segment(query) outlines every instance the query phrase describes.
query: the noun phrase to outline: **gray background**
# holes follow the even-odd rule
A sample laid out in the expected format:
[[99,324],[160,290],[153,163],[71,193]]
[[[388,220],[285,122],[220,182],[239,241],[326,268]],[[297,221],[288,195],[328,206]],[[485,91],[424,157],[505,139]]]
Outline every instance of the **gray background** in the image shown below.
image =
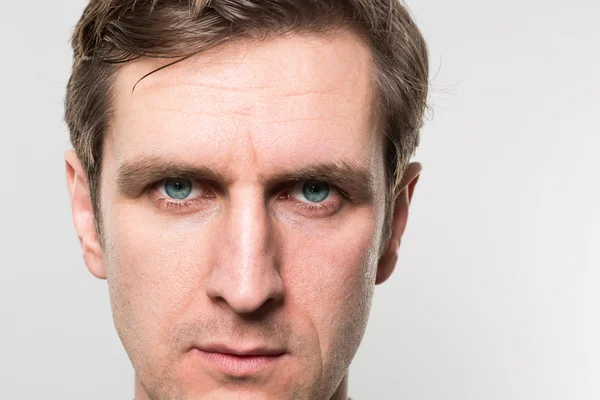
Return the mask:
[[[454,399],[458,400],[505,399],[600,399],[600,158],[600,27],[600,3],[592,0],[550,1],[410,0],[409,5],[431,46],[433,118],[426,125],[417,159],[424,163],[398,265],[392,280],[377,288],[369,329],[349,374],[351,394],[355,399]],[[61,151],[70,146],[61,108],[72,58],[67,39],[85,4],[84,0],[38,1],[1,1],[1,72],[0,217],[1,253],[0,304],[0,399],[131,399],[133,371],[113,327],[105,282],[94,279],[85,269],[72,226]]]

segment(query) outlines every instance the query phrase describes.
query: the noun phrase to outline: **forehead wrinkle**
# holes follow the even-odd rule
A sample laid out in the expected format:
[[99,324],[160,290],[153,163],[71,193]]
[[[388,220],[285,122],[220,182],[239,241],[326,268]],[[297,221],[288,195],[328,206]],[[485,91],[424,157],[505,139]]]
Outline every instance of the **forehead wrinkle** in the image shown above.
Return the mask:
[[[340,93],[323,91],[315,90],[306,90],[308,91],[304,91],[298,92],[296,91],[292,92],[276,93],[277,96],[282,97],[294,97],[311,95],[312,96],[336,96],[345,97],[344,95]],[[277,86],[274,87],[277,89]]]
[[[342,110],[335,109],[327,111],[320,108],[306,107],[304,102],[294,101],[294,98],[307,96],[334,97],[339,97],[341,102],[352,102],[347,96],[335,93],[304,92],[306,93],[287,93],[276,97],[289,101],[288,105],[284,106],[277,112],[269,107],[264,100],[277,101],[273,98],[268,99],[263,95],[252,96],[246,99],[240,99],[236,105],[228,102],[227,96],[219,96],[219,94],[202,99],[202,94],[194,94],[200,98],[192,104],[178,102],[179,95],[171,94],[177,99],[164,105],[155,101],[156,93],[147,93],[143,95],[148,97],[148,104],[140,103],[133,105],[134,109],[144,109],[151,107],[162,112],[166,112],[192,115],[197,114],[220,117],[233,115],[245,117],[265,117],[259,122],[266,123],[305,121],[315,121],[329,119],[351,119],[356,113],[356,108],[362,108],[361,101],[354,101],[354,107],[348,107]],[[291,118],[277,118],[275,114],[283,114]],[[204,105],[211,103],[212,110]],[[296,116],[292,114],[303,114],[307,116]]]
[[158,80],[146,87],[148,89],[152,89],[153,86],[157,86],[160,88],[165,85],[169,85],[168,89],[172,89],[180,87],[189,88],[200,88],[207,89],[210,91],[215,90],[220,92],[225,91],[237,93],[254,92],[269,89],[269,86],[261,85],[256,86],[234,85],[229,86],[225,85],[212,84],[194,81],[194,82],[189,81],[181,82],[170,82],[162,80]]
[[[292,102],[294,98],[305,96],[337,96],[348,99],[352,103],[353,99],[346,94],[333,92],[325,92],[317,90],[307,90],[305,86],[299,88],[300,92],[281,90],[282,86],[272,81],[265,85],[246,86],[247,81],[240,84],[235,78],[229,79],[222,77],[215,78],[210,73],[207,78],[204,74],[190,73],[175,73],[171,79],[160,79],[160,74],[166,74],[171,70],[178,69],[191,68],[201,71],[205,65],[234,65],[240,67],[242,63],[251,64],[248,60],[235,61],[231,62],[223,61],[214,62],[202,60],[202,54],[197,57],[187,60],[178,65],[177,64],[148,77],[142,81],[140,87],[136,91],[138,96],[152,96],[153,88],[156,87],[160,90],[166,90],[170,92],[176,91],[178,87],[183,87],[183,91],[193,91],[194,87],[206,88],[210,98],[215,91],[220,93],[216,94],[217,99],[220,94],[228,93],[232,95],[245,93],[263,95],[264,91],[269,90],[271,95],[289,98]],[[253,106],[241,104],[220,114],[227,114],[243,116],[256,116]],[[194,113],[196,110],[185,110],[185,105],[181,109],[175,107],[174,111]],[[267,122],[291,122],[297,119],[285,119],[273,120]],[[222,84],[209,83],[203,79],[211,79]],[[311,118],[300,118],[296,121],[308,120],[316,120]],[[329,84],[339,83],[336,78],[333,83],[329,78]],[[365,97],[371,97],[368,89]],[[227,71],[228,78],[234,74]],[[168,93],[174,97],[178,97],[172,93]],[[354,100],[355,104],[362,102]],[[149,69],[140,67],[139,69]]]
[[[236,80],[239,69],[250,67],[252,73],[252,66],[261,65],[263,60],[266,56],[261,53],[261,45],[253,46],[249,43],[246,47],[246,53],[237,61],[228,61],[221,57],[236,57],[235,52],[226,49],[231,47],[226,43],[190,58],[151,75],[140,81],[140,85],[148,87],[160,83],[159,76],[172,70],[175,76],[171,80],[171,85],[195,86],[204,88],[243,93],[267,89],[271,87],[278,88],[271,76],[268,80],[269,85],[248,86],[245,81],[243,85],[226,84]],[[143,70],[140,74],[149,72],[163,65],[161,61],[147,60],[151,68],[138,68]],[[256,47],[258,54],[253,55],[259,59],[245,60],[250,47]],[[234,70],[227,68],[223,71],[214,71],[214,66],[221,67],[235,66]],[[211,50],[217,52],[218,61],[211,61]],[[337,83],[338,77],[332,77],[333,79],[326,79],[331,83]],[[184,69],[194,69],[193,73],[182,73]],[[317,48],[326,45],[324,43],[313,46]],[[255,81],[265,77],[253,77]],[[327,43],[331,42],[334,38],[328,38]],[[334,43],[337,48],[342,44]],[[241,76],[249,74],[245,71]],[[291,95],[302,95],[306,93],[301,93]],[[289,67],[286,62],[285,67]],[[367,53],[368,58],[371,54]],[[212,81],[217,83],[208,83]]]
[[302,118],[280,119],[281,120],[269,119],[270,120],[264,122],[268,123],[292,123],[297,122],[316,121],[333,120],[338,119],[345,120],[349,117],[345,116],[340,116],[326,115],[328,116],[310,117]]
[[258,164],[258,160],[256,147],[254,143],[254,137],[253,139],[252,129],[248,129],[246,135],[247,141],[247,145],[249,152],[250,159],[249,161],[255,166],[259,165]]
[[[338,97],[350,99],[348,93],[344,93],[340,90],[336,91],[308,90],[297,91],[282,89],[279,84],[252,86],[237,85],[235,86],[228,86],[200,83],[174,83],[167,80],[158,80],[143,86],[140,84],[136,90],[136,97],[151,97],[157,94],[156,92],[166,91],[170,94],[180,88],[187,92],[193,92],[196,96],[209,95],[218,96],[224,92],[243,93],[247,93],[261,97],[265,95],[260,92],[270,91],[272,96],[280,98],[291,98],[308,96],[325,97]],[[186,89],[198,87],[208,89],[207,93],[203,92],[198,93]]]

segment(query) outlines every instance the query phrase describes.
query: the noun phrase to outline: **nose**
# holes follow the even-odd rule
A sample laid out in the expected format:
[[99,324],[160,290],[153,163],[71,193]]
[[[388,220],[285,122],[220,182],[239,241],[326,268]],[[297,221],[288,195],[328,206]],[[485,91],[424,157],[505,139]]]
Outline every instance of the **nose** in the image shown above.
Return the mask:
[[207,296],[215,301],[226,303],[230,309],[239,314],[248,314],[256,312],[268,303],[278,303],[283,297],[284,289],[277,260],[277,238],[274,234],[272,226],[264,200],[256,195],[249,194],[235,199],[231,199],[218,229],[219,243],[220,248],[215,250],[218,254],[216,265],[213,265],[205,284]]

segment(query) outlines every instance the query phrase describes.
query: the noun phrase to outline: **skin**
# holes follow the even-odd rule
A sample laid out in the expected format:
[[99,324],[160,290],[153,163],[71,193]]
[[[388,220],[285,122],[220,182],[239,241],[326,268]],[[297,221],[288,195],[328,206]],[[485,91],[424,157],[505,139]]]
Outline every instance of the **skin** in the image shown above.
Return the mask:
[[[140,77],[164,64],[162,60],[140,59],[121,66],[115,83],[113,124],[105,139],[100,197],[105,244],[101,247],[93,227],[93,213],[87,183],[81,164],[72,150],[65,152],[67,179],[72,202],[73,217],[87,267],[98,278],[107,279],[115,326],[136,372],[136,400],[249,399],[347,399],[348,369],[365,331],[375,286],[391,276],[408,216],[408,208],[422,167],[417,163],[409,164],[395,198],[392,238],[380,255],[385,207],[383,137],[372,114],[371,56],[368,48],[354,33],[341,31],[333,35],[289,35],[260,42],[240,41],[225,44],[147,77],[131,90]],[[235,347],[274,346],[285,352],[274,368],[239,378],[213,369],[190,347],[222,342]],[[183,201],[167,197],[164,179],[175,178],[184,173],[194,184],[193,194]],[[328,199],[312,204],[302,193],[307,178],[332,179]]]

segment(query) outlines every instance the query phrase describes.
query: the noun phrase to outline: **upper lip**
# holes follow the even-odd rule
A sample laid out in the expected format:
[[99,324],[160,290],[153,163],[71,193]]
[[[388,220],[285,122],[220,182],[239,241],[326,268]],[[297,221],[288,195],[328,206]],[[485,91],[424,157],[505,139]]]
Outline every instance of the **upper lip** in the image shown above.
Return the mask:
[[237,348],[233,348],[229,346],[222,344],[210,344],[212,345],[199,346],[195,347],[204,352],[213,353],[220,353],[241,356],[277,356],[282,354],[285,352],[283,350],[271,347],[260,346],[256,346],[243,349]]

